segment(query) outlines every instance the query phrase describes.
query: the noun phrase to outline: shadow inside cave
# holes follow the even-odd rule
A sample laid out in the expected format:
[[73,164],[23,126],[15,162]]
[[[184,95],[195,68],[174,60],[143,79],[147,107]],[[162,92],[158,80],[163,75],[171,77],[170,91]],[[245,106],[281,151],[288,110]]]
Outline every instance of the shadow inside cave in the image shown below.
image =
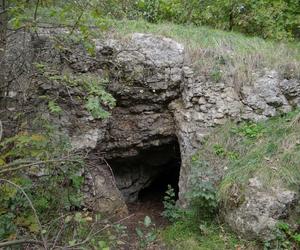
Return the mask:
[[157,146],[152,146],[146,149],[141,150],[137,155],[125,158],[118,158],[107,160],[113,171],[117,186],[123,195],[124,199],[127,203],[137,202],[141,203],[150,201],[157,202],[162,202],[164,195],[168,188],[168,185],[171,185],[175,192],[175,197],[177,200],[179,188],[178,184],[180,173],[181,159],[179,145],[177,139],[173,138],[167,143]]

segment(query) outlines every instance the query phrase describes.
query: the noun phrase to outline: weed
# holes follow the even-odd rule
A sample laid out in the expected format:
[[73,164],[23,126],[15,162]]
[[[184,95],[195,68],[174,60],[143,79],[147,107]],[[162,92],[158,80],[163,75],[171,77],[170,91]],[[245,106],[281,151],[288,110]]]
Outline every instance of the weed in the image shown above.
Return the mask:
[[189,191],[186,196],[189,202],[191,207],[191,211],[192,211],[195,217],[196,221],[200,221],[210,219],[214,217],[216,213],[218,205],[217,196],[217,190],[215,186],[214,179],[213,175],[208,171],[204,171],[201,169],[193,168],[191,175],[189,179]]
[[139,239],[139,247],[143,249],[147,247],[156,240],[157,236],[156,230],[155,228],[155,224],[154,224],[149,216],[146,216],[143,222],[139,222],[140,225],[141,226],[136,228],[136,232]]
[[176,197],[174,189],[170,186],[172,185],[168,185],[168,188],[165,194],[163,202],[164,208],[164,212],[163,210],[162,215],[168,219],[169,221],[174,222],[181,218],[183,214],[183,210],[179,208],[176,204],[176,202],[175,197]]
[[[66,86],[66,88],[78,88],[82,93],[86,93],[86,96],[84,98],[85,103],[84,106],[89,113],[96,119],[105,119],[110,116],[110,112],[108,111],[114,108],[116,104],[116,101],[111,94],[106,91],[106,85],[108,82],[107,80],[95,77],[89,75],[73,74],[63,74],[47,65],[39,63],[35,63],[35,66],[39,72],[41,74],[48,80],[52,82],[57,82],[63,86]],[[52,100],[51,97],[47,97],[48,101],[49,99],[48,105],[49,111],[54,114],[59,114],[63,111],[57,102],[58,100]],[[77,93],[78,100],[82,98],[81,94]]]
[[60,114],[62,112],[62,108],[54,101],[52,100],[48,102],[48,107],[50,112],[54,114]]
[[264,249],[267,250],[276,248],[277,249],[298,249],[299,246],[300,248],[300,235],[298,231],[294,229],[287,223],[281,221],[277,223],[276,228],[274,232],[275,238],[264,242]]
[[202,223],[198,224],[194,221],[193,217],[187,215],[182,219],[169,226],[161,232],[161,236],[163,240],[171,249],[178,250],[205,250],[220,249],[224,250],[241,249],[250,249],[254,250],[258,249],[255,243],[249,242],[244,241],[239,239],[236,235],[230,232],[228,228],[226,228],[222,225],[214,222],[208,223]]

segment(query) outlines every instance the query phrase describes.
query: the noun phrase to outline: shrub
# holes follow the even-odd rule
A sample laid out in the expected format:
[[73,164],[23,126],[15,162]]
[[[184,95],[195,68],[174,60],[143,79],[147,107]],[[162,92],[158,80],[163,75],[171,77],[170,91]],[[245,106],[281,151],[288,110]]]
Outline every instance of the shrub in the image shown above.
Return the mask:
[[213,174],[209,169],[205,168],[203,170],[202,166],[206,164],[200,160],[193,166],[189,180],[189,191],[187,194],[187,198],[189,202],[191,209],[192,213],[198,221],[204,220],[211,219],[217,214],[218,201],[217,200],[217,190],[215,186],[215,178]]
[[162,215],[168,219],[169,221],[174,222],[181,218],[183,215],[183,210],[181,209],[176,205],[176,201],[175,197],[176,197],[174,189],[169,185],[168,184],[168,188],[165,194],[163,202],[164,208],[164,212],[163,210]]
[[[80,189],[83,183],[83,177],[79,175],[79,171],[83,168],[83,162],[79,156],[70,154],[70,146],[66,137],[60,134],[54,134],[53,130],[47,125],[38,121],[35,123],[42,125],[43,130],[42,134],[36,133],[23,132],[18,134],[13,137],[5,139],[0,145],[0,164],[1,168],[0,175],[1,180],[0,191],[0,223],[5,230],[0,232],[0,239],[13,238],[21,233],[26,231],[30,234],[39,234],[41,229],[32,210],[32,205],[36,209],[37,216],[41,215],[41,223],[45,223],[50,221],[59,213],[65,213],[82,205],[82,196]],[[28,197],[24,196],[25,191]],[[28,199],[33,203],[30,204]]]
[[258,35],[267,38],[279,40],[290,40],[299,37],[300,13],[300,3],[296,0],[262,0],[258,1],[254,0],[207,0],[203,1],[191,0],[138,0],[135,8],[138,16],[142,17],[151,22],[170,21],[177,23],[192,23],[198,25],[206,25],[225,30],[233,30],[252,35]]

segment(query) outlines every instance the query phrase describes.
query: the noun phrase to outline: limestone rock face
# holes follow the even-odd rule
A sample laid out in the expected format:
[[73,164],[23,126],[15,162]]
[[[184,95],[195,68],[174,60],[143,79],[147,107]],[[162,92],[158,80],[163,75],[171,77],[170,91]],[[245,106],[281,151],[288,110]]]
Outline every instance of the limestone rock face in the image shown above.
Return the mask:
[[[25,61],[30,70],[22,71],[22,75],[16,75],[15,83],[25,82],[22,84],[14,84],[13,88],[5,93],[6,104],[6,119],[11,121],[20,107],[30,110],[28,118],[33,116],[32,111],[55,123],[70,136],[74,150],[88,151],[87,169],[85,174],[86,182],[84,189],[87,205],[90,209],[106,212],[119,211],[126,212],[125,200],[135,200],[139,190],[146,187],[160,170],[157,166],[164,164],[164,157],[160,156],[142,158],[150,161],[143,166],[135,164],[129,173],[125,162],[127,158],[134,162],[152,147],[163,148],[177,139],[180,147],[181,163],[179,186],[179,201],[182,206],[186,205],[185,194],[188,190],[187,185],[190,173],[189,162],[191,155],[201,147],[204,136],[212,132],[214,127],[224,123],[226,119],[259,121],[300,106],[300,81],[296,79],[282,79],[276,71],[268,71],[260,75],[251,83],[243,83],[241,88],[225,82],[211,82],[198,75],[184,61],[184,47],[171,39],[147,34],[135,34],[124,40],[118,39],[96,40],[96,58],[90,57],[80,45],[75,45],[69,50],[56,50],[51,39],[51,32],[43,30],[36,41],[27,35],[24,46],[12,46],[8,53],[7,63],[11,62],[17,53],[12,48],[19,48],[28,54]],[[245,236],[250,235],[253,239],[267,234],[278,219],[289,215],[288,209],[294,204],[297,195],[290,191],[274,187],[272,194],[256,186],[250,185],[244,202],[226,212],[226,220],[231,227]],[[107,90],[116,98],[116,106],[111,112],[111,117],[105,120],[95,119],[85,110],[83,100],[87,94],[75,88],[64,88],[58,80],[51,81],[41,77],[33,70],[32,61],[44,62],[55,67],[60,73],[77,74],[88,77],[108,78]],[[63,112],[59,117],[51,115],[44,100],[37,97],[47,95],[60,101]],[[13,126],[4,123],[4,133],[8,134]],[[115,162],[118,169],[112,169],[108,162]],[[160,158],[159,164],[152,161]],[[1,109],[4,107],[0,99]]]
[[229,208],[223,212],[225,220],[231,228],[232,228],[238,233],[251,240],[255,240],[258,239],[263,241],[272,239],[273,235],[273,231],[276,226],[276,223],[280,220],[288,218],[290,212],[294,207],[298,201],[297,193],[277,187],[273,187],[269,190],[263,187],[257,178],[249,179],[249,184],[245,194],[245,201],[239,206],[231,209]]

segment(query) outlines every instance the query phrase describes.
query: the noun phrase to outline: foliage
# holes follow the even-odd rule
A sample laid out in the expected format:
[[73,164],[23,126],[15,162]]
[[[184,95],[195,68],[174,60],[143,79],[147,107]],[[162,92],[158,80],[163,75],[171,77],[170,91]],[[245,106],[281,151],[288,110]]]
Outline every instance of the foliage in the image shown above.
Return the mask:
[[152,219],[148,216],[146,216],[143,222],[139,222],[140,225],[141,226],[136,228],[136,233],[138,237],[139,241],[139,246],[143,249],[149,247],[151,243],[152,243],[156,240],[157,236],[155,226],[151,220]]
[[[297,249],[300,245],[300,235],[299,230],[296,230],[292,228],[290,224],[281,221],[279,222],[278,222],[276,226],[277,226],[274,233],[275,235],[275,239],[272,239],[264,242],[264,249],[267,250],[276,248],[277,249]],[[299,227],[299,224],[296,226]]]
[[275,185],[284,186],[288,188],[296,188],[300,182],[300,174],[298,166],[300,161],[299,148],[297,143],[299,131],[299,111],[296,111],[276,117],[264,122],[260,122],[255,126],[251,125],[251,128],[247,125],[233,126],[235,128],[230,130],[232,141],[235,141],[234,149],[243,157],[231,162],[227,166],[228,170],[222,181],[220,188],[220,194],[225,200],[230,196],[231,190],[234,186],[238,186],[243,190],[249,179],[254,176],[258,176],[266,188]]
[[116,30],[119,35],[126,36],[127,33],[136,32],[152,33],[172,38],[184,45],[186,53],[188,54],[190,62],[197,73],[202,76],[208,81],[232,84],[238,92],[245,84],[250,85],[267,70],[272,69],[276,70],[282,78],[292,79],[293,78],[300,79],[300,50],[299,43],[276,43],[271,41],[267,41],[256,37],[249,37],[233,32],[225,32],[208,28],[203,26],[187,25],[178,25],[171,23],[162,23],[152,24],[141,20],[137,21],[132,21],[124,20],[122,21],[112,21],[111,25]]
[[[102,79],[100,78],[82,74],[63,74],[47,65],[40,63],[34,63],[40,74],[41,74],[48,80],[64,85],[68,88],[77,88],[80,92],[85,94],[83,98],[80,94],[77,96],[79,99],[84,98],[85,100],[85,107],[95,119],[107,119],[110,115],[109,111],[115,107],[116,101],[112,95],[105,90],[108,82],[106,79]],[[48,105],[49,110],[51,113],[58,114],[63,111],[61,107],[53,100],[49,100]]]
[[250,139],[257,139],[261,136],[263,135],[264,129],[263,125],[261,124],[254,123],[250,122],[240,125],[238,128],[233,128],[232,131],[234,133],[238,133],[242,136],[244,136]]
[[296,0],[262,0],[258,1],[254,0],[207,0],[203,1],[191,0],[108,0],[77,1],[71,0],[61,2],[53,1],[44,1],[37,7],[37,15],[35,14],[36,2],[23,0],[19,1],[12,0],[10,5],[9,12],[10,18],[9,22],[11,27],[18,28],[25,25],[30,28],[35,27],[40,22],[71,24],[79,24],[79,31],[86,36],[91,31],[87,29],[90,25],[102,28],[106,26],[105,18],[126,18],[134,19],[143,18],[148,21],[155,23],[168,21],[181,24],[190,23],[197,25],[205,25],[226,30],[231,30],[278,40],[291,40],[300,36],[300,3]]
[[163,200],[164,210],[162,213],[163,216],[167,218],[170,222],[174,222],[181,218],[183,215],[184,211],[178,207],[178,206],[176,203],[176,195],[174,190],[171,185],[168,185],[168,188],[166,192]]
[[31,130],[24,129],[14,136],[3,140],[0,144],[0,241],[10,242],[16,239],[29,238],[40,240],[49,239],[49,244],[71,248],[77,248],[84,245],[85,249],[98,249],[107,250],[109,245],[114,245],[118,243],[117,238],[124,234],[124,227],[117,223],[112,223],[98,214],[92,214],[84,208],[82,188],[84,181],[83,171],[85,166],[83,156],[72,151],[67,137],[43,119],[39,118],[30,123]]
[[217,209],[218,205],[217,194],[217,190],[215,186],[215,178],[210,171],[206,167],[204,162],[198,161],[194,161],[189,179],[189,191],[186,196],[190,204],[191,208],[196,220],[200,221],[209,219],[213,218],[216,214]]
[[[224,125],[218,127],[214,133],[207,137],[203,146],[192,158],[191,167],[197,169],[201,179],[201,172],[208,173],[206,169],[210,170],[212,174],[202,177],[210,180],[218,186],[217,193],[218,199],[226,205],[232,202],[236,205],[243,200],[243,194],[247,187],[250,178],[257,177],[261,181],[263,186],[267,189],[273,186],[279,186],[291,189],[297,189],[300,183],[300,172],[298,167],[300,162],[299,145],[299,109],[289,113],[276,116],[268,120],[255,123],[243,122],[239,124],[228,122]],[[204,190],[213,190],[211,185]],[[200,182],[195,179],[196,187]]]
[[[83,163],[77,156],[73,156],[73,158],[69,155],[70,147],[66,138],[62,135],[53,134],[53,129],[42,124],[43,134],[36,133],[32,133],[25,131],[3,141],[0,145],[1,154],[0,156],[1,162],[0,175],[2,179],[8,178],[14,183],[20,186],[30,198],[39,215],[43,214],[42,218],[42,222],[52,221],[50,220],[59,213],[63,213],[75,208],[81,206],[82,198],[80,191],[83,180],[78,171],[83,167]],[[8,183],[2,182],[0,188],[1,197],[0,214],[1,218],[0,222],[6,230],[0,234],[0,239],[10,238],[14,238],[24,229],[33,234],[37,234],[40,230],[30,208],[28,202],[20,191]],[[11,165],[20,165],[16,169],[7,167]],[[36,121],[36,126],[41,125],[40,121]],[[61,194],[58,197],[57,193]]]
[[62,111],[61,107],[54,101],[52,100],[51,99],[48,103],[48,107],[50,112],[54,114],[60,114]]
[[189,0],[138,0],[135,5],[131,4],[131,8],[127,10],[127,15],[131,17],[141,17],[148,21],[156,23],[166,21],[178,23],[192,23],[198,25],[207,25],[225,30],[233,30],[252,35],[256,35],[277,40],[289,40],[299,36],[300,12],[300,3],[296,0],[262,0],[258,1],[254,0],[207,0],[203,1]]

